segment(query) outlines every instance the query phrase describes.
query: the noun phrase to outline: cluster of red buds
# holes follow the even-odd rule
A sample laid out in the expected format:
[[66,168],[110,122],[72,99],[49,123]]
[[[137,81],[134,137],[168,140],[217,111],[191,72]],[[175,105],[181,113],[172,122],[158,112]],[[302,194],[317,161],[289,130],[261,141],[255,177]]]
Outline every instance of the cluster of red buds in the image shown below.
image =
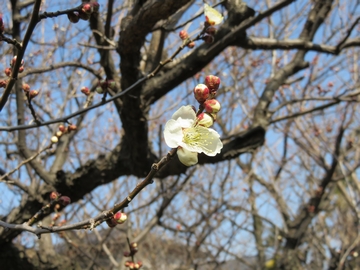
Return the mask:
[[117,213],[113,215],[110,219],[106,220],[107,225],[111,228],[112,228],[119,224],[123,224],[127,219],[127,215],[126,214],[121,212],[117,212]]
[[[5,68],[4,72],[7,77],[10,77],[12,73],[12,69],[14,66],[17,59],[17,56],[14,56],[12,60],[10,62],[10,67],[6,68]],[[20,66],[18,71],[21,73],[24,71],[24,61],[22,58]],[[7,83],[7,81],[5,80],[1,80],[0,83],[0,87],[6,87]]]
[[[133,242],[129,244],[130,252],[127,252],[127,251],[123,253],[124,255],[124,257],[129,257],[133,258],[134,256],[138,251],[138,244],[135,242]],[[142,266],[142,262],[140,261],[136,262],[136,263],[132,261],[126,261],[124,265],[130,269],[140,269]]]
[[5,29],[4,30],[4,25],[3,21],[2,14],[0,14],[0,34],[2,34],[3,33]]
[[52,144],[53,143],[57,143],[60,137],[64,134],[68,133],[72,131],[77,130],[77,126],[73,124],[71,124],[65,127],[64,125],[60,125],[58,128],[58,130],[55,134],[51,139]]
[[195,42],[193,41],[190,42],[188,44],[189,39],[189,36],[187,31],[185,30],[183,30],[179,32],[179,36],[181,39],[182,41],[183,39],[184,43],[188,43],[186,47],[193,48],[195,47]]
[[79,10],[67,14],[69,21],[73,23],[77,23],[80,19],[83,20],[89,20],[92,14],[99,11],[99,3],[95,2],[90,2],[92,3],[83,3]]
[[108,89],[115,90],[116,86],[116,84],[114,80],[101,80],[101,82],[100,80],[96,89],[95,89],[97,93],[102,94],[108,90]]
[[[52,202],[55,201],[64,206],[66,206],[70,204],[71,203],[71,199],[67,196],[61,196],[61,194],[56,191],[52,191],[54,192],[51,192],[49,197]],[[57,210],[56,207],[55,207],[56,211]],[[59,207],[57,207],[57,208],[61,208]]]
[[199,84],[193,89],[195,99],[199,102],[201,107],[203,108],[205,112],[201,113],[197,116],[198,120],[198,124],[203,126],[208,127],[212,126],[221,107],[220,102],[213,98],[215,97],[220,84],[220,78],[216,76],[212,75],[208,75],[205,79],[205,84]]
[[41,90],[30,90],[30,86],[26,83],[25,82],[22,86],[22,88],[25,93],[25,94],[29,96],[30,100],[34,98],[39,95],[40,91]]

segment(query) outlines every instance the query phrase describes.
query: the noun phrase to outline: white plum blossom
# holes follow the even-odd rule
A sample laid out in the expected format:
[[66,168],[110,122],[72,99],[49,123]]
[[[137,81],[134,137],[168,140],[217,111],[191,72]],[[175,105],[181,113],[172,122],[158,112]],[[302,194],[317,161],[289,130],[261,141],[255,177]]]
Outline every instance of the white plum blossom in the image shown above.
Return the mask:
[[167,145],[172,148],[178,148],[177,152],[179,159],[184,165],[189,166],[195,165],[198,161],[197,157],[198,153],[203,153],[209,156],[214,156],[220,153],[223,145],[220,139],[220,135],[213,129],[198,125],[196,114],[191,106],[187,105],[180,108],[173,114],[172,118],[166,123],[164,131],[164,138]]
[[205,2],[204,7],[204,14],[207,22],[211,25],[216,25],[221,24],[224,18],[218,11],[207,4]]

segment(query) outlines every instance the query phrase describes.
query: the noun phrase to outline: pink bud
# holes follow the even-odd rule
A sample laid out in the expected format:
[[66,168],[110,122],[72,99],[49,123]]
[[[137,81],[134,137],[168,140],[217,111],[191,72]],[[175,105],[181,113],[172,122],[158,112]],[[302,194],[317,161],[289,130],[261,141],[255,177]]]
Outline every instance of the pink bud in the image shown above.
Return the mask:
[[71,23],[76,23],[78,22],[80,18],[79,17],[79,13],[76,13],[72,12],[67,14],[68,18]]
[[20,72],[18,73],[22,73],[24,71],[24,67],[22,66],[20,66],[18,71]]
[[30,90],[30,86],[28,84],[24,83],[22,86],[23,91],[25,92],[29,92]]
[[130,257],[131,256],[130,252],[124,251],[126,252],[123,252],[124,257]]
[[84,86],[84,87],[81,88],[81,92],[87,96],[90,95],[90,91],[89,88]]
[[209,94],[210,92],[208,87],[204,84],[198,84],[193,90],[195,98],[199,103],[203,103],[209,96]]
[[209,127],[213,125],[214,121],[212,117],[213,116],[211,116],[207,113],[202,113],[197,116],[197,124],[205,127]]
[[39,93],[40,92],[36,90],[32,90],[29,92],[29,96],[31,100],[32,99],[36,97]]
[[89,15],[93,13],[93,5],[92,5],[88,3],[84,4],[83,4],[82,8],[82,12],[83,12]]
[[183,30],[179,32],[179,37],[183,40],[187,39],[189,36],[186,30]]
[[54,191],[52,193],[51,191],[50,198],[51,200],[55,200],[59,198],[60,194],[58,192]]
[[216,76],[212,75],[208,75],[207,77],[206,75],[205,82],[206,86],[211,90],[209,91],[215,91],[219,88],[220,82],[220,78]]
[[127,219],[127,215],[125,213],[117,212],[113,217],[116,221],[119,224],[123,224]]
[[71,131],[78,129],[77,128],[77,126],[73,124],[72,124],[68,126],[68,130]]
[[65,126],[63,125],[61,125],[58,127],[59,131],[64,132],[65,132]]
[[206,100],[204,103],[204,107],[206,112],[209,113],[217,113],[221,108],[221,106],[219,102],[215,99],[209,99],[211,100]]
[[58,202],[64,206],[66,206],[70,204],[71,203],[71,199],[67,196],[61,196],[58,200]]
[[192,48],[196,47],[195,46],[195,42],[190,42],[187,46],[187,47]]
[[10,77],[12,72],[11,68],[6,68],[5,71],[6,76]]

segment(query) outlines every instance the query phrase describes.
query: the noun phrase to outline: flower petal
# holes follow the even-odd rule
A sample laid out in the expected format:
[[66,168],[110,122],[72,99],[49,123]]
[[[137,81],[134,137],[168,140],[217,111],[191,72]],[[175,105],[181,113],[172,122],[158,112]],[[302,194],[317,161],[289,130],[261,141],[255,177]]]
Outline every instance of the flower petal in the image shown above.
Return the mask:
[[170,119],[166,124],[164,130],[164,136],[165,142],[168,146],[172,148],[176,148],[178,147],[180,142],[182,142],[183,138],[183,133],[182,128],[177,121],[173,120],[175,119]]
[[181,163],[187,166],[191,166],[197,164],[198,162],[198,153],[194,152],[191,152],[183,148],[179,147],[177,150],[177,154],[179,159]]
[[211,25],[216,25],[222,23],[222,22],[224,18],[218,11],[207,4],[205,2],[204,7],[204,14],[208,23]]
[[187,106],[183,106],[181,107],[173,114],[172,119],[176,120],[180,118],[194,121],[196,114],[192,106],[188,105]]
[[206,128],[201,126],[197,126],[192,128],[186,129],[184,131],[184,137],[182,141],[179,145],[189,151],[194,152],[200,153],[204,153],[209,156],[214,156],[220,153],[223,145],[220,139],[220,135],[214,130],[210,128]]

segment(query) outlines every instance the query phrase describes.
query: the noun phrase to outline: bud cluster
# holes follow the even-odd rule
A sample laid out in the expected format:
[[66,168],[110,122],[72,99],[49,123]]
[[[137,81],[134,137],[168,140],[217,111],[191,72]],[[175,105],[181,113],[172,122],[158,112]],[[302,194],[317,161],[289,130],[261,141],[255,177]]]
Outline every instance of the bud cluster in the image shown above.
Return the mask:
[[[14,56],[10,62],[10,67],[5,68],[4,72],[7,77],[10,77],[12,73],[12,69],[14,66],[16,62],[17,58],[17,56]],[[18,72],[21,73],[24,71],[24,61],[22,58]],[[3,80],[2,80],[0,84],[0,87],[5,87],[7,83],[7,81]],[[1,19],[0,21],[2,21]],[[5,86],[3,86],[4,84]]]
[[37,96],[39,95],[40,91],[41,90],[30,90],[30,86],[26,83],[25,82],[22,86],[22,88],[24,92],[28,97],[31,100]]
[[77,130],[77,126],[73,124],[71,124],[65,127],[64,125],[60,125],[58,128],[58,130],[55,134],[51,139],[52,144],[53,143],[57,143],[60,137],[64,134],[68,133],[72,131]]
[[110,219],[106,220],[107,225],[111,228],[112,228],[119,224],[123,224],[127,219],[127,215],[126,214],[121,212],[117,212],[117,213],[113,215]]
[[214,98],[219,87],[220,81],[219,77],[212,75],[208,75],[205,79],[205,84],[199,84],[193,89],[195,99],[199,102],[201,107],[203,108],[205,112],[198,114],[197,117],[198,124],[203,126],[208,127],[212,126],[221,107],[220,103]]
[[[54,192],[51,192],[49,196],[51,201],[55,201],[64,206],[66,206],[70,204],[71,203],[71,199],[67,196],[61,196],[61,194],[56,191],[52,191]],[[58,206],[57,208],[59,208]],[[57,210],[56,208],[55,210]]]
[[[129,244],[130,252],[124,252],[124,257],[132,257],[133,259],[134,255],[138,252],[138,244],[135,242],[133,242]],[[132,261],[126,261],[125,263],[125,267],[128,267],[130,269],[140,269],[142,266],[142,262],[140,261],[136,262],[136,263]]]
[[101,82],[100,80],[96,89],[95,89],[97,93],[101,94],[105,93],[108,89],[115,90],[116,88],[116,84],[114,80],[101,80]]
[[68,18],[71,23],[77,23],[80,19],[83,20],[89,20],[92,14],[99,11],[99,3],[95,2],[90,2],[92,3],[83,3],[81,7],[82,8],[77,11],[71,12],[67,14]]

